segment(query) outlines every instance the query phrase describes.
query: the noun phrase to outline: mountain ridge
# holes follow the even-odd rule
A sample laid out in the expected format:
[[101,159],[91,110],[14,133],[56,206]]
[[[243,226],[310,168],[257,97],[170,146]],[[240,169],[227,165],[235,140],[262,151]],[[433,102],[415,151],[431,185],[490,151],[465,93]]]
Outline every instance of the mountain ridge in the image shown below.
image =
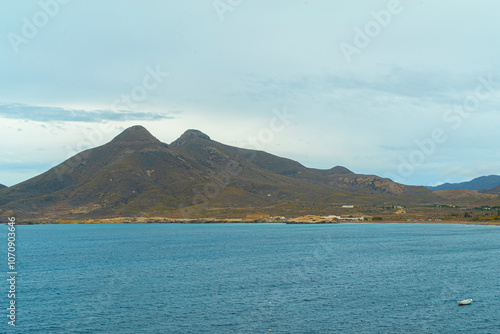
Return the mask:
[[233,147],[213,140],[201,131],[190,129],[170,144],[162,143],[142,126],[134,126],[125,130],[106,144],[81,152],[44,173],[11,187],[0,190],[0,214],[18,213],[25,217],[72,218],[101,218],[127,216],[160,216],[183,217],[223,216],[232,217],[263,211],[277,215],[316,212],[328,212],[334,207],[349,204],[377,206],[387,203],[409,204],[438,202],[444,198],[423,187],[408,186],[374,175],[357,174],[340,165],[326,170],[308,168],[296,161],[261,151]]
[[473,190],[480,191],[494,188],[500,185],[500,175],[489,175],[487,176],[483,176],[472,179],[473,180],[457,183],[446,183],[436,186],[427,186],[427,188],[434,191],[462,189],[463,190]]

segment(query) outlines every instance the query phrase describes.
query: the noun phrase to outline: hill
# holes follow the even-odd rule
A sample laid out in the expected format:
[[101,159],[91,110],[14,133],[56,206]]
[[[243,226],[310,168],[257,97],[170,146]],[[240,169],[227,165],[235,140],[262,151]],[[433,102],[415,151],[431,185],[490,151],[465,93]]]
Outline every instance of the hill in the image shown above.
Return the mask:
[[0,189],[6,188],[6,186],[2,184],[0,184]]
[[431,203],[442,198],[424,187],[406,186],[378,176],[356,174],[341,166],[326,170],[308,168],[297,162],[261,151],[243,149],[226,145],[213,140],[208,135],[196,130],[189,130],[169,145],[161,142],[141,126],[134,126],[124,131],[107,144],[82,152],[40,175],[14,186],[0,190],[1,215],[16,213],[24,217],[73,218],[98,218],[132,216],[204,217],[208,216],[229,217],[240,217],[248,214],[265,212],[272,215],[322,213],[329,212],[332,208],[347,204],[376,206],[386,203]]
[[436,191],[443,190],[452,190],[456,189],[471,190],[476,190],[478,191],[495,188],[495,187],[500,186],[500,175],[490,175],[488,176],[482,176],[474,179],[470,181],[458,183],[447,183],[437,186],[432,187],[430,186],[426,188]]
[[454,200],[458,199],[477,200],[477,199],[481,200],[492,199],[496,198],[496,196],[492,194],[481,193],[481,192],[469,190],[458,189],[454,189],[452,190],[444,190],[436,191],[437,194],[442,197],[446,199]]
[[480,193],[487,194],[499,195],[500,197],[500,186],[498,186],[492,189],[489,189],[480,191]]

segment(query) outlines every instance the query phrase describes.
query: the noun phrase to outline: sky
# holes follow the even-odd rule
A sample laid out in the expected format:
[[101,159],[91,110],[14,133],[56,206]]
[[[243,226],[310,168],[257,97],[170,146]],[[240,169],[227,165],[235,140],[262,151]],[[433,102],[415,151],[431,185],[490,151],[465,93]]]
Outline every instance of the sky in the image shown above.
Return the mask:
[[445,182],[460,182],[484,175],[500,174],[499,126],[500,122],[500,44],[498,40],[500,1],[402,0],[379,1],[309,0],[185,0],[181,1],[97,0],[0,1],[0,184],[11,186],[42,173],[82,150],[105,144],[129,126],[141,124],[163,142],[170,143],[188,129],[198,129],[217,141],[230,145],[261,150],[298,161],[307,167],[327,169],[340,164],[360,174],[374,174],[412,185],[435,185]]

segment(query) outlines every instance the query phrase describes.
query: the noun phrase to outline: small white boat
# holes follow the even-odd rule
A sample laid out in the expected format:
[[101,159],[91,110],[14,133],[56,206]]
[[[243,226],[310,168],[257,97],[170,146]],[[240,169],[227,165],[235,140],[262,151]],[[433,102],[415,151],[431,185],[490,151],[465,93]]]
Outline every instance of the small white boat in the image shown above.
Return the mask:
[[459,300],[458,305],[467,305],[471,304],[472,300],[473,299],[465,299],[460,301]]

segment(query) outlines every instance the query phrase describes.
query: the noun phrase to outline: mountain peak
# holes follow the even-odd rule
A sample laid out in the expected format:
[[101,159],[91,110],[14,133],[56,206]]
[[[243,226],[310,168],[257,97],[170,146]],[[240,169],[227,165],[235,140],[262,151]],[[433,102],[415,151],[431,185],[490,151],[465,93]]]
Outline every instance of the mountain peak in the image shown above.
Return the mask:
[[330,169],[313,169],[316,171],[324,175],[328,175],[345,174],[354,174],[353,172],[346,168],[342,166],[336,166]]
[[327,171],[331,174],[353,174],[353,172],[346,168],[342,166],[336,166],[332,168]]
[[209,136],[198,130],[194,129],[188,129],[188,130],[184,132],[184,134],[180,137],[185,137],[192,138],[197,137],[208,140],[211,140]]
[[136,125],[126,129],[121,133],[113,139],[111,143],[129,144],[132,143],[142,142],[159,143],[159,140],[152,135],[147,129],[140,125]]
[[211,139],[209,136],[198,130],[192,129],[188,129],[190,130],[185,131],[178,139],[171,144],[173,146],[180,146],[186,143],[194,140],[199,138],[201,139],[210,141]]

